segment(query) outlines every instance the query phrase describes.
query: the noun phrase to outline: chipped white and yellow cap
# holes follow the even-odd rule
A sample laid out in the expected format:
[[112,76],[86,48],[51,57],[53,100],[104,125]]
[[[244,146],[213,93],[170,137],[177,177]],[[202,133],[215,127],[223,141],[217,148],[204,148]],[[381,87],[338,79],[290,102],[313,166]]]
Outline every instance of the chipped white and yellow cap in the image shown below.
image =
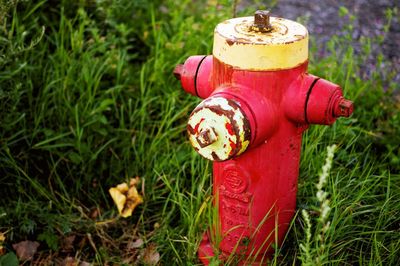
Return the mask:
[[275,17],[271,17],[267,14],[266,24],[266,29],[259,25],[260,15],[263,20],[262,11],[257,11],[254,17],[243,17],[230,19],[218,24],[215,29],[214,36],[213,56],[220,61],[235,68],[258,71],[270,71],[294,68],[308,60],[308,31],[304,26],[296,22],[286,19]]
[[227,99],[223,97],[213,96],[203,101],[195,108],[190,117],[188,122],[187,129],[191,144],[200,155],[207,159],[214,161],[222,161],[230,159],[244,152],[250,143],[250,124],[243,111],[240,107],[240,103],[232,99]]

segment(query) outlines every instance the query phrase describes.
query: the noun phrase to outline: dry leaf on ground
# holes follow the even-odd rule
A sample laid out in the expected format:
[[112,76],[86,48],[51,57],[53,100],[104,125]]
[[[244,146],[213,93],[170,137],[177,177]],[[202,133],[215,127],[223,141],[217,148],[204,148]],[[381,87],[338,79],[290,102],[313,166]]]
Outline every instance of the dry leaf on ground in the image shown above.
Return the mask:
[[143,246],[144,242],[143,240],[139,238],[139,239],[134,240],[136,241],[130,241],[127,245],[127,247],[130,251],[130,249],[135,249],[139,248]]
[[32,259],[38,248],[40,244],[39,243],[35,241],[31,241],[27,240],[28,241],[23,241],[12,245],[14,249],[16,252],[17,257],[21,260],[28,260]]
[[147,265],[157,265],[160,259],[160,255],[157,251],[157,248],[155,244],[151,243],[144,251],[142,257],[142,262],[146,264]]
[[71,235],[64,237],[61,242],[61,250],[64,252],[70,252],[74,250],[74,242],[76,238],[76,235]]
[[60,266],[89,266],[93,264],[83,261],[81,261],[73,257],[68,256],[61,262]]
[[101,213],[99,208],[97,207],[93,208],[92,208],[89,213],[89,217],[93,220],[96,220]]
[[137,190],[137,185],[141,179],[138,177],[134,178],[130,178],[129,187],[127,183],[123,183],[109,189],[109,192],[121,216],[125,218],[131,216],[133,211],[137,206],[143,202],[143,198],[139,194]]
[[61,262],[60,266],[78,266],[78,260],[77,260],[73,257],[67,257]]

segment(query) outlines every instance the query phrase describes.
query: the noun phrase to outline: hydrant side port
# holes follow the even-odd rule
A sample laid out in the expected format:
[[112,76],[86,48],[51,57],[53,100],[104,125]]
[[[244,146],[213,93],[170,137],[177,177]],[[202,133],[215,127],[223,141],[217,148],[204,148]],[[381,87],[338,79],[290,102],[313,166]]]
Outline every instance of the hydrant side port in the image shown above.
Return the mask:
[[[254,147],[263,143],[273,134],[277,127],[277,117],[274,105],[261,94],[252,88],[239,85],[224,86],[222,85],[196,107],[190,116],[187,129],[190,141],[192,145],[198,153],[207,159],[215,161],[224,161],[238,156],[244,152],[248,147]],[[213,142],[207,141],[206,146],[203,135],[208,140],[213,139]],[[214,134],[213,138],[209,137]]]
[[290,86],[284,100],[285,111],[288,118],[294,122],[298,123],[315,124],[330,125],[334,123],[338,117],[349,117],[353,111],[353,103],[350,101],[343,98],[343,94],[341,89],[338,85],[312,75],[307,74],[301,76],[295,81]]
[[[221,261],[236,253],[242,258],[238,265],[247,265],[249,257],[257,255],[254,265],[266,264],[265,256],[273,252],[272,244],[281,244],[296,208],[296,197],[302,134],[309,124],[320,124],[331,125],[339,116],[349,117],[353,111],[353,103],[343,98],[343,94],[339,86],[307,73],[308,57],[308,33],[304,26],[292,21],[270,17],[268,12],[257,12],[255,21],[252,17],[230,19],[218,25],[214,33],[214,42],[213,55],[189,57],[184,64],[176,66],[174,73],[188,93],[204,99],[195,109],[190,116],[187,128],[191,144],[201,156],[213,161],[213,192],[218,210],[218,230],[212,228],[205,234],[198,251],[200,260],[206,265],[214,254],[213,247],[218,248]],[[216,237],[222,240],[217,243],[211,243]]]
[[249,121],[251,138],[250,141],[249,148],[255,147],[263,143],[273,134],[277,127],[278,123],[277,124],[276,106],[262,94],[252,88],[238,84],[237,83],[230,86],[221,86],[211,94],[214,96],[218,96],[237,101]]
[[209,96],[212,91],[213,91],[211,78],[212,72],[212,56],[196,55],[188,58],[183,65],[177,65],[174,70],[174,74],[177,79],[180,80],[183,88],[188,93],[201,98],[205,98]]

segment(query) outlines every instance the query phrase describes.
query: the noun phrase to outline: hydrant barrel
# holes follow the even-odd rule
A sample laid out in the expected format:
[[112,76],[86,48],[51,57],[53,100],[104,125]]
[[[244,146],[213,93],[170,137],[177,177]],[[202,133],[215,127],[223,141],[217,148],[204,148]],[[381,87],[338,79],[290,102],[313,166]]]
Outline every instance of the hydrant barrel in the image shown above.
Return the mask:
[[[204,99],[192,112],[188,121],[187,130],[191,144],[200,155],[213,162],[213,187],[214,203],[218,209],[218,230],[214,226],[205,234],[198,253],[202,262],[208,265],[215,249],[219,249],[219,258],[223,260],[235,254],[240,258],[239,265],[248,265],[250,260],[254,265],[267,264],[266,257],[273,252],[273,244],[279,245],[283,240],[296,208],[296,197],[302,134],[310,124],[322,124],[329,125],[335,122],[338,117],[349,117],[353,111],[353,103],[344,98],[341,88],[337,85],[307,73],[308,57],[308,33],[306,28],[299,23],[285,19],[271,16],[265,11],[257,11],[254,17],[244,17],[231,19],[218,24],[214,32],[213,56],[192,56],[182,65],[177,66],[174,73],[180,80],[185,91]],[[212,239],[221,239],[213,243]]]

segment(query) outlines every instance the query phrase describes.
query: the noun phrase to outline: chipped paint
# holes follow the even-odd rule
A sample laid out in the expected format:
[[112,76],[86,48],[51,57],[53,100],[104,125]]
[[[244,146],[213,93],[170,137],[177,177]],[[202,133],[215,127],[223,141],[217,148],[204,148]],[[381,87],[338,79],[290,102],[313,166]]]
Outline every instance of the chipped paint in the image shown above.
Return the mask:
[[[195,108],[190,117],[188,122],[187,129],[189,135],[189,139],[192,145],[200,155],[210,160],[217,161],[224,161],[240,154],[244,152],[250,143],[250,128],[249,123],[244,113],[241,109],[239,103],[233,100],[222,97],[212,97],[205,100]],[[208,140],[211,131],[214,135]],[[207,137],[205,139],[203,135]]]
[[244,17],[227,20],[230,23],[221,23],[217,25],[214,34],[214,41],[213,56],[224,63],[240,69],[264,70],[289,69],[297,66],[308,60],[308,33],[306,28],[300,24],[290,20],[273,17],[270,18],[271,30],[267,32],[261,31],[253,25],[254,17]]

